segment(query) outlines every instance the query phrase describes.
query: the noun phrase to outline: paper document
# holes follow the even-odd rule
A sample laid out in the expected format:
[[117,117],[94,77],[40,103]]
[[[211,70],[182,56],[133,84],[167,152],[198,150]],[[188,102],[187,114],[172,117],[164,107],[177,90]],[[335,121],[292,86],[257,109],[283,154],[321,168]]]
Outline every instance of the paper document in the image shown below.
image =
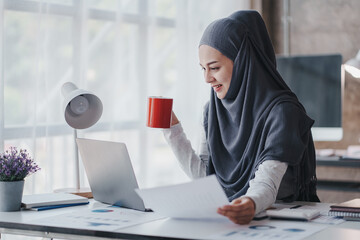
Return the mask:
[[221,232],[208,237],[208,239],[220,240],[236,240],[240,239],[255,240],[274,239],[279,240],[298,240],[303,239],[312,235],[330,226],[323,224],[313,224],[306,222],[284,221],[268,220],[257,221],[253,221],[248,225],[238,225],[236,229],[233,229]]
[[187,183],[163,187],[160,187],[148,189],[135,189],[135,190],[143,200],[146,206],[150,207],[154,212],[164,216],[176,218],[219,219],[227,219],[227,218],[217,213],[217,208],[229,204],[229,202],[222,188],[214,175],[212,175],[207,177],[195,180],[191,182]]
[[115,231],[122,228],[153,221],[164,218],[163,217],[151,212],[145,212],[129,209],[117,207],[101,207],[103,208],[98,208],[81,210],[59,215],[55,217],[54,216],[38,219],[32,222],[32,224],[37,225],[50,226],[70,228],[83,229],[97,230],[104,231]]

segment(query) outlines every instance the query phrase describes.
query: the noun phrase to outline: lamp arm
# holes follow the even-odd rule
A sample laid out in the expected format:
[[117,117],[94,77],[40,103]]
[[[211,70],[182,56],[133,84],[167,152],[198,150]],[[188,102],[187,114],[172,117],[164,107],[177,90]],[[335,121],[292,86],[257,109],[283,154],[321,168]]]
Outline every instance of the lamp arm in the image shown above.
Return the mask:
[[79,162],[79,158],[78,147],[76,143],[77,135],[77,131],[78,130],[74,129],[74,137],[75,153],[75,172],[76,188],[79,189],[80,189],[80,175]]

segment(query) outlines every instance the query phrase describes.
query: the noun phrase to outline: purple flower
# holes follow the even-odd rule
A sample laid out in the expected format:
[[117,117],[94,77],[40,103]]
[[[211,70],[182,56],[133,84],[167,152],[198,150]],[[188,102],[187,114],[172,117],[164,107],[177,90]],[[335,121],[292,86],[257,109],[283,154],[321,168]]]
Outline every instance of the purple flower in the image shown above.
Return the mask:
[[4,153],[0,154],[0,181],[18,181],[22,180],[27,176],[38,171],[40,169],[27,152],[28,151],[21,148],[19,152],[16,147],[10,147],[10,151],[6,150]]

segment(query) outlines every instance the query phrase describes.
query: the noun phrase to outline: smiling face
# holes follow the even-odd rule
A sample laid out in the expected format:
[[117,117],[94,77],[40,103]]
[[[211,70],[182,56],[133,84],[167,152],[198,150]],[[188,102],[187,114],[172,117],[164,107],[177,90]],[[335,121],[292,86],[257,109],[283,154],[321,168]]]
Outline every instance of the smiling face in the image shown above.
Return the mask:
[[204,77],[206,82],[210,84],[213,89],[216,93],[219,99],[223,99],[226,95],[230,86],[231,79],[232,75],[233,65],[233,61],[214,48],[207,45],[201,45],[199,48],[199,57],[200,65],[204,72]]

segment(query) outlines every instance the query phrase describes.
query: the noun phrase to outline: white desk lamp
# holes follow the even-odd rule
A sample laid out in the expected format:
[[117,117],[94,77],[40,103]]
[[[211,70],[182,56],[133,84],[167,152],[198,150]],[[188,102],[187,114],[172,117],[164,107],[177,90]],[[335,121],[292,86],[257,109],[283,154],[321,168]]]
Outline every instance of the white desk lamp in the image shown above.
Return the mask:
[[358,78],[360,78],[360,49],[359,51],[356,56],[356,57],[349,60],[344,64],[345,66],[345,70],[350,73],[353,77]]
[[90,127],[96,123],[100,118],[102,114],[103,108],[102,102],[97,96],[90,92],[80,89],[78,89],[76,85],[70,82],[64,83],[61,90],[64,97],[63,110],[65,119],[69,126],[71,126],[74,130],[74,134],[76,169],[76,189],[66,189],[65,191],[84,196],[91,197],[91,193],[88,194],[89,190],[84,190],[80,189],[79,161],[78,149],[75,141],[77,137],[77,129],[85,129]]

